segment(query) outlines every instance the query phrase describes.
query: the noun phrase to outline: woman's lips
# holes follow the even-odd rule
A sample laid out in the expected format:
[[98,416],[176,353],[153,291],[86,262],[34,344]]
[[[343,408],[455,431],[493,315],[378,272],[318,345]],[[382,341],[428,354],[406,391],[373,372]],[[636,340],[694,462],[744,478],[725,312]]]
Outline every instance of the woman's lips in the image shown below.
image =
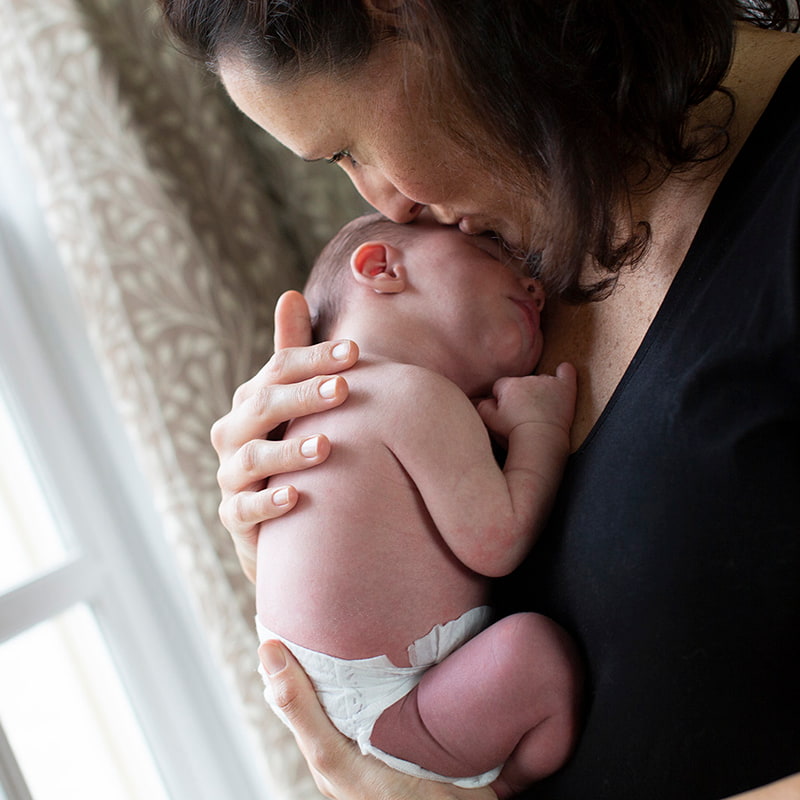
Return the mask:
[[474,218],[464,216],[458,219],[458,224],[459,230],[463,233],[470,235],[475,235],[483,233],[488,229],[478,224],[478,223]]

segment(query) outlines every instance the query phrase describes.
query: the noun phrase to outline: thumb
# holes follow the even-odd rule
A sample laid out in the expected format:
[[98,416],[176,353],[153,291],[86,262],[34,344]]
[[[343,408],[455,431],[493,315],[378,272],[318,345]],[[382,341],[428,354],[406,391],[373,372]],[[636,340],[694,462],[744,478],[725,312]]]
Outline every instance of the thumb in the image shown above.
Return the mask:
[[485,422],[493,417],[497,411],[497,403],[496,398],[491,397],[487,398],[484,398],[477,403],[475,407],[482,420]]
[[312,344],[312,337],[310,312],[304,296],[299,291],[291,290],[282,294],[276,305],[274,331],[274,348],[276,352],[289,347],[300,347]]
[[569,383],[575,383],[577,380],[577,373],[575,368],[570,362],[561,362],[556,369],[556,377]]
[[263,643],[258,650],[260,660],[268,679],[273,701],[285,716],[305,757],[313,769],[319,769],[321,760],[327,767],[327,773],[347,759],[352,743],[336,729],[321,706],[310,680],[289,651],[279,642],[271,640]]

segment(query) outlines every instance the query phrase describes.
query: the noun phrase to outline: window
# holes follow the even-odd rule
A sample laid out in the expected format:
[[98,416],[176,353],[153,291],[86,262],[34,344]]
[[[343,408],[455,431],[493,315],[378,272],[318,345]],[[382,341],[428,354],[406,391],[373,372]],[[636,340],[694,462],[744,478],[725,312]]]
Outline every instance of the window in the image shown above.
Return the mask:
[[0,516],[0,799],[163,800],[258,800],[267,796],[248,741],[193,623],[193,613],[181,593],[148,491],[103,387],[68,286],[49,244],[28,178],[11,149],[7,127],[0,123]]

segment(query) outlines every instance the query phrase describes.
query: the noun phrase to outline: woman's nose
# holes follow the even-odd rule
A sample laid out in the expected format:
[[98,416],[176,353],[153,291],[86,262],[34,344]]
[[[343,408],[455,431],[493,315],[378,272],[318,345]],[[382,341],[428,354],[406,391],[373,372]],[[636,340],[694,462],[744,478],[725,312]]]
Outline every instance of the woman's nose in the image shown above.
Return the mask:
[[384,215],[394,222],[401,223],[407,223],[413,221],[421,212],[425,206],[412,200],[398,190],[393,183],[377,170],[364,166],[360,166],[358,175],[351,174],[351,179],[362,197]]
[[449,226],[456,225],[459,221],[459,217],[451,210],[441,205],[430,205],[429,207],[435,219],[439,224]]
[[545,302],[545,293],[542,283],[538,279],[527,277],[523,277],[520,279],[523,286],[526,290],[533,298],[539,311],[543,309]]

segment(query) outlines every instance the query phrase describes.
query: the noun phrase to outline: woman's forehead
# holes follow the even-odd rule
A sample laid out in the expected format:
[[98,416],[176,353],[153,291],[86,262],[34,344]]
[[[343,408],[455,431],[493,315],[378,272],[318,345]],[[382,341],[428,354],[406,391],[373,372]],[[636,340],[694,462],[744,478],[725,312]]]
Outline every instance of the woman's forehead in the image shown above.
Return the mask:
[[332,72],[310,74],[296,79],[278,82],[265,80],[259,70],[240,59],[230,57],[220,61],[219,72],[222,82],[235,104],[248,116],[301,157],[311,160],[332,155],[328,148],[338,149],[349,145],[337,139],[351,133],[351,128],[377,108],[393,106],[409,85],[404,75],[396,72],[402,68],[402,60],[392,55],[391,48],[386,47],[381,54],[375,53],[363,67],[340,74]]
[[227,62],[220,66],[220,75],[227,92],[240,110],[300,157],[311,160],[330,155],[327,149],[329,139],[336,139],[338,130],[346,124],[346,116],[341,113],[346,96],[341,85],[330,76],[313,76],[300,80],[277,84],[264,81],[252,67],[234,62]]

